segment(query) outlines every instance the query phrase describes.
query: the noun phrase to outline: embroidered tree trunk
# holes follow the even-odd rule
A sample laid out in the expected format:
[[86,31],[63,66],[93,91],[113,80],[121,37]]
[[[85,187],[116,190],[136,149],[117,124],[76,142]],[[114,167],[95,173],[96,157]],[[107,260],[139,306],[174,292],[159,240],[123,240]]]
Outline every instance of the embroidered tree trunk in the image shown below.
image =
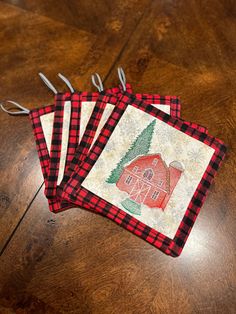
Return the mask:
[[113,169],[109,177],[106,181],[108,183],[116,183],[118,180],[123,170],[123,167],[128,163],[135,158],[140,155],[144,155],[148,153],[151,143],[153,133],[156,122],[156,120],[153,120],[139,135],[135,140],[129,149],[117,165],[115,169]]

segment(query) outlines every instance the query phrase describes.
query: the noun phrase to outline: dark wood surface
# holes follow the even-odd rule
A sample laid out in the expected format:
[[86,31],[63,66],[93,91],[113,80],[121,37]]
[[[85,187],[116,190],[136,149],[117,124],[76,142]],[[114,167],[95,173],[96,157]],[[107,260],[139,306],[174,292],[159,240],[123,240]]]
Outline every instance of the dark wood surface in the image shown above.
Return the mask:
[[34,0],[16,1],[0,1],[0,99],[13,99],[30,108],[38,107],[53,102],[53,97],[38,78],[37,73],[42,70],[62,92],[65,88],[56,76],[58,72],[64,73],[78,90],[91,90],[90,76],[95,70],[102,75],[107,87],[117,85],[116,68],[121,64],[124,68],[128,79],[136,92],[144,92],[179,95],[182,101],[182,117],[206,126],[211,134],[224,140],[228,147],[228,154],[217,176],[192,232],[181,256],[175,259],[169,257],[110,221],[98,216],[79,209],[72,209],[56,215],[49,212],[42,188],[42,177],[30,124],[27,117],[12,117],[0,112],[0,249],[0,313],[185,313],[236,313],[236,267],[235,259],[236,237],[236,197],[235,166],[236,80],[236,4],[234,0],[180,1],[121,0],[111,1],[38,1]]

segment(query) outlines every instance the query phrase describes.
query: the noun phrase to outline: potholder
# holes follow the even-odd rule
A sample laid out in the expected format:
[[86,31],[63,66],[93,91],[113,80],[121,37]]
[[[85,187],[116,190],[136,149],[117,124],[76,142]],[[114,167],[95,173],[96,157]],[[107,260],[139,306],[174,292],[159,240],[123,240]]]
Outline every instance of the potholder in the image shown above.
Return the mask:
[[120,99],[119,103],[114,109],[111,115],[85,160],[74,172],[64,189],[63,198],[78,205],[83,203],[84,207],[102,214],[171,256],[178,256],[181,252],[204,201],[208,190],[219,167],[225,155],[226,147],[222,141],[207,134],[198,131],[182,121],[168,115],[154,107],[137,100],[130,94],[126,93]]

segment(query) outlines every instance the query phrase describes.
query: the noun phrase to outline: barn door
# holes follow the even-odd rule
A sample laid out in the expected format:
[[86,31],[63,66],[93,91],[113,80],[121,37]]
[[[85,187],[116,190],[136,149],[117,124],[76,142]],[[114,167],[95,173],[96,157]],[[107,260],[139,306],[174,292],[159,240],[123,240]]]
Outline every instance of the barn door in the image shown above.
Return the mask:
[[142,203],[144,202],[147,195],[149,191],[151,186],[144,182],[140,180],[137,180],[135,183],[133,188],[131,192],[130,193],[130,198],[136,202],[138,203]]

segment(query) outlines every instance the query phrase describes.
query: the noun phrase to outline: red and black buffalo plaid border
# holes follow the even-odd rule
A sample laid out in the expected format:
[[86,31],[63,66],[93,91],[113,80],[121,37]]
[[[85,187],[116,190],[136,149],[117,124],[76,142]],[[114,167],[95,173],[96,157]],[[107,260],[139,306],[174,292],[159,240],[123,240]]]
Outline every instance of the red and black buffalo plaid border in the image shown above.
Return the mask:
[[[50,157],[48,169],[48,174],[47,179],[45,182],[45,194],[48,199],[53,199],[57,197],[57,185],[60,161],[61,151],[62,137],[63,127],[64,107],[65,101],[71,101],[71,114],[69,135],[68,142],[67,152],[65,166],[64,175],[67,173],[69,165],[74,162],[72,162],[79,143],[80,133],[79,135],[80,127],[81,103],[87,101],[96,102],[98,99],[100,94],[96,92],[92,93],[88,92],[83,92],[79,93],[75,93],[57,94],[56,97],[54,118],[52,138]],[[117,94],[121,95],[123,90],[121,86],[109,89],[105,92],[112,96]],[[126,84],[126,90],[132,92],[130,84]],[[57,208],[61,209],[59,205]],[[61,208],[65,210],[65,207]]]
[[198,124],[192,122],[186,121],[180,118],[181,106],[180,98],[176,96],[165,96],[145,94],[135,94],[135,98],[148,104],[170,104],[170,116],[175,117],[180,119],[184,122],[192,127],[197,129],[201,132],[208,133],[208,131],[205,127]]
[[80,93],[74,93],[68,96],[67,92],[66,94],[57,94],[55,106],[53,127],[52,138],[50,153],[50,156],[47,179],[45,183],[45,195],[50,199],[56,197],[56,192],[53,187],[57,185],[57,181],[59,170],[59,166],[61,150],[58,149],[59,146],[61,148],[63,126],[64,106],[66,101],[71,101],[70,127],[68,137],[69,135],[68,141],[67,154],[65,164],[65,168],[67,167],[68,163],[73,156],[75,152],[76,147],[78,146],[79,140],[80,117],[81,109],[81,105],[78,100],[80,97]]
[[[38,154],[42,171],[44,180],[44,182],[47,180],[49,163],[50,158],[42,127],[40,117],[46,114],[52,113],[55,109],[55,105],[50,105],[42,108],[36,109],[31,110],[29,115],[33,129],[34,134],[36,143],[36,147]],[[69,208],[75,206],[72,204],[70,204],[66,201],[63,202],[63,206],[61,204],[59,199],[56,198],[52,200],[48,200],[49,208],[52,211],[58,211],[63,207],[63,209]]]
[[[194,223],[201,208],[214,177],[225,155],[226,147],[223,142],[205,133],[200,132],[182,121],[172,117],[159,110],[136,99],[132,95],[125,93],[120,99],[119,103],[114,109],[110,117],[102,130],[100,135],[91,149],[89,154],[81,165],[75,168],[73,175],[66,185],[62,194],[63,198],[73,203],[95,211],[107,217],[115,222],[153,245],[172,257],[179,256],[186,242]],[[168,237],[154,229],[146,225],[122,210],[94,194],[88,190],[81,186],[81,184],[88,174],[96,162],[107,143],[118,122],[129,104],[153,116],[180,131],[200,141],[213,148],[215,151],[190,202],[183,218],[173,239]]]

